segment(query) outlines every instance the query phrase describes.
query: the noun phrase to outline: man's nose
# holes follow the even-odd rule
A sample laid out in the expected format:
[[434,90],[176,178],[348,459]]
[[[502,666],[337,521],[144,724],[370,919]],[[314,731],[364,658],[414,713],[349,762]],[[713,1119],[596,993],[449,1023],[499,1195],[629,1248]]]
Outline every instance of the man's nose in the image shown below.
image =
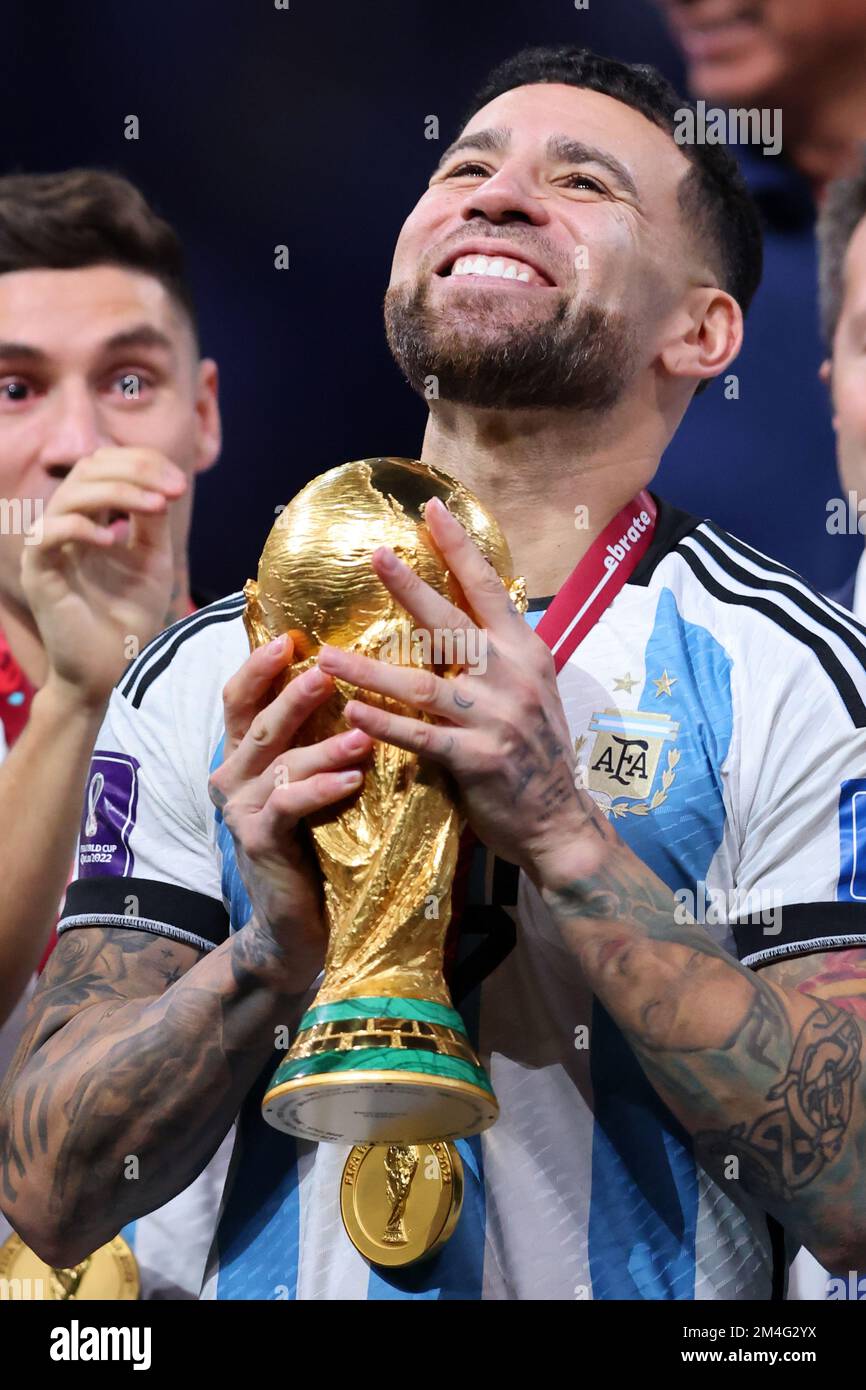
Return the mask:
[[39,455],[39,463],[50,477],[63,478],[79,459],[92,453],[98,448],[112,442],[101,426],[98,404],[85,384],[67,384],[57,391],[49,401],[43,418],[44,432]]
[[519,222],[542,226],[549,221],[549,214],[544,201],[538,197],[535,183],[527,171],[521,171],[506,166],[468,191],[460,209],[461,216],[465,222],[479,216],[495,224]]

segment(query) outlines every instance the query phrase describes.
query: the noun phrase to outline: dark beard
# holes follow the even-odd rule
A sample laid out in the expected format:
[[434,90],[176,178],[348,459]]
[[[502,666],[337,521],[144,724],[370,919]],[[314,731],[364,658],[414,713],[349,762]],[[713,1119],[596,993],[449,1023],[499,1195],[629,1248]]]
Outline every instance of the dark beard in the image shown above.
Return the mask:
[[[630,325],[623,315],[607,313],[594,303],[582,304],[575,315],[568,316],[569,301],[563,293],[549,320],[527,326],[517,323],[503,325],[496,336],[485,339],[471,331],[460,333],[444,314],[431,308],[425,285],[388,290],[385,300],[385,324],[388,343],[397,364],[418,394],[431,398],[430,377],[435,378],[435,395],[452,403],[499,410],[558,408],[603,414],[618,402],[634,371],[636,353]],[[478,304],[475,319],[481,326],[498,312],[498,304]]]

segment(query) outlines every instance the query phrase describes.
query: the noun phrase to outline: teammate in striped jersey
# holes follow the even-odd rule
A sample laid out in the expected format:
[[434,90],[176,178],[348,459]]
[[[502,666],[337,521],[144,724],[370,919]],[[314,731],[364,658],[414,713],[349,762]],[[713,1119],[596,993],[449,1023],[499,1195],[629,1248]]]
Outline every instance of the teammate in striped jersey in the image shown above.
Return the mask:
[[[678,100],[653,74],[579,52],[524,54],[495,73],[399,237],[385,312],[392,351],[417,390],[437,381],[422,456],[465,481],[500,518],[533,599],[525,623],[448,511],[428,506],[426,523],[488,637],[487,671],[417,686],[410,671],[322,647],[317,667],[273,696],[292,649],[278,642],[247,657],[241,594],[227,598],[158,637],[115,689],[94,759],[79,840],[80,857],[32,1053],[11,1086],[4,1155],[20,1227],[64,1265],[109,1234],[104,1203],[133,1217],[197,1173],[240,1109],[240,1139],[204,1291],[215,1298],[768,1299],[783,1289],[785,1236],[835,1268],[859,1268],[866,1241],[861,1207],[866,973],[862,794],[866,789],[866,633],[787,570],[720,531],[642,493],[697,385],[724,371],[736,354],[760,261],[753,212],[727,156],[716,147],[682,148],[671,138]],[[470,868],[454,983],[459,1005],[500,1099],[501,1119],[479,1138],[461,1142],[467,1197],[456,1231],[434,1259],[402,1271],[367,1263],[346,1237],[338,1204],[346,1146],[293,1141],[263,1123],[260,1100],[274,1064],[274,1028],[298,1021],[314,990],[324,948],[316,872],[295,831],[303,817],[358,786],[374,738],[422,751],[452,772],[480,846]],[[348,707],[356,735],[298,750],[289,745],[336,675],[423,708],[438,721],[398,720],[359,700]],[[382,551],[374,570],[422,628],[449,628],[465,619]],[[47,1150],[16,1171],[37,1114],[47,1115]],[[141,1183],[123,1184],[122,1154],[141,1155]]]
[[[66,173],[0,178],[0,475],[4,530],[0,560],[0,848],[0,1082],[22,1035],[36,967],[47,950],[74,859],[77,820],[96,736],[116,678],[134,651],[172,620],[193,610],[186,559],[194,474],[215,462],[220,440],[215,363],[201,356],[178,238],[125,179],[97,171],[75,170]],[[192,1190],[125,1233],[139,1257],[142,1295],[196,1296],[218,1203],[227,1154]],[[11,1233],[0,1214],[0,1245]]]

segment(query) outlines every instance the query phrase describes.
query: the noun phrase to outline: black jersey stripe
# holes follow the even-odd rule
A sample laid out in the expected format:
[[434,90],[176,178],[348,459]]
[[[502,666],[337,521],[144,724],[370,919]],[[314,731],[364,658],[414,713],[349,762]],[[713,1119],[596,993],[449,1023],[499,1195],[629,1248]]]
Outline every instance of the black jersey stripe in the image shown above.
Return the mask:
[[186,629],[179,633],[158,659],[152,663],[143,675],[131,700],[132,708],[139,708],[147,691],[164,671],[168,668],[176,653],[184,642],[210,625],[235,621],[242,612],[244,605],[240,604],[235,607],[215,612],[211,611],[205,619],[196,626]]
[[173,884],[145,878],[100,875],[92,878],[76,879],[68,887],[60,923],[79,917],[100,918],[112,919],[129,917],[130,895],[136,900],[134,920],[163,923],[216,945],[227,939],[230,933],[229,915],[223,903],[200,892]]
[[741,583],[766,592],[775,592],[784,597],[796,608],[839,638],[866,672],[866,645],[856,633],[852,633],[845,621],[820,595],[804,586],[793,589],[782,582],[770,579],[740,565],[723,549],[707,537],[697,533],[691,538],[713,557],[726,574]]
[[[129,697],[139,679],[144,677],[158,657],[170,645],[169,661],[179,647],[186,640],[214,622],[230,621],[243,611],[245,601],[242,594],[232,596],[187,617],[172,625],[153,639],[139,656],[131,668],[116,684],[122,695]],[[133,702],[136,706],[141,703],[138,694]],[[166,664],[164,658],[160,664],[160,670],[164,669]]]
[[[817,590],[795,571],[765,556],[724,531],[714,523],[708,521],[703,525],[726,546],[741,556],[748,563],[784,576],[794,583],[796,590],[808,599],[816,600],[823,614],[832,616],[834,620],[839,621],[839,615],[831,600]],[[866,626],[844,609],[844,620],[849,629],[854,628],[864,639],[864,656],[866,656]],[[783,591],[790,596],[792,591],[787,585]],[[694,538],[701,537],[699,531]]]
[[688,545],[683,545],[678,552],[698,580],[711,595],[726,604],[749,607],[765,616],[814,653],[828,678],[836,688],[855,727],[866,728],[866,707],[854,681],[829,644],[821,637],[799,623],[773,600],[753,594],[740,594],[719,583],[708,571],[697,554]]

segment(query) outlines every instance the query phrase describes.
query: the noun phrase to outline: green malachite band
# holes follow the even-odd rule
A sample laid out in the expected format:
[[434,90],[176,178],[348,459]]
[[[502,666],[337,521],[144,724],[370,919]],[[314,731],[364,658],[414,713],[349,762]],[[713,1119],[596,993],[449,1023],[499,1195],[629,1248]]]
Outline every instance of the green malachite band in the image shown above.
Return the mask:
[[358,997],[311,1008],[301,1019],[299,1033],[319,1024],[335,1021],[374,1018],[386,1018],[414,1020],[447,1027],[465,1035],[466,1029],[461,1016],[453,1009],[440,1004],[424,1000],[389,997]]
[[492,1087],[483,1069],[462,1059],[405,1047],[397,1049],[386,1048],[328,1052],[292,1061],[286,1060],[278,1067],[268,1087],[269,1091],[288,1082],[323,1073],[376,1071],[411,1072],[458,1080],[480,1088],[492,1095]]

